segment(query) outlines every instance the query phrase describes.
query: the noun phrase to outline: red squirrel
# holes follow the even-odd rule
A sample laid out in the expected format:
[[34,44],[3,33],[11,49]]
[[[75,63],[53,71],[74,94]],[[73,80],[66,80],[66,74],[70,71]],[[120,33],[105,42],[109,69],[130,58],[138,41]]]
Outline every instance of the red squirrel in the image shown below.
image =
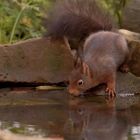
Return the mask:
[[100,32],[92,34],[87,38],[84,44],[83,53],[83,57],[80,64],[77,68],[75,66],[75,68],[72,72],[69,79],[69,85],[68,87],[69,93],[75,96],[78,96],[87,90],[100,84],[101,84],[105,83],[107,86],[106,91],[108,95],[113,97],[115,96],[116,78],[116,73],[119,67],[124,73],[128,70],[126,65],[129,51],[127,45],[127,43],[123,36],[113,32],[104,31],[100,31]]
[[[112,20],[111,16],[98,5],[95,0],[63,0],[65,1],[58,2],[49,17],[47,23],[47,30],[48,28],[47,36],[51,36],[52,38],[59,39],[63,39],[67,40],[65,45],[78,50],[78,57],[80,58],[75,61],[80,61],[79,65],[77,64],[74,68],[69,78],[69,84],[68,89],[69,93],[75,96],[79,96],[82,93],[91,88],[103,83],[107,85],[106,91],[108,95],[113,97],[115,96],[116,72],[120,66],[123,71],[127,71],[128,69],[126,64],[129,51],[128,50],[127,43],[124,37],[118,33],[114,31],[115,27]],[[69,41],[69,46],[68,44]]]

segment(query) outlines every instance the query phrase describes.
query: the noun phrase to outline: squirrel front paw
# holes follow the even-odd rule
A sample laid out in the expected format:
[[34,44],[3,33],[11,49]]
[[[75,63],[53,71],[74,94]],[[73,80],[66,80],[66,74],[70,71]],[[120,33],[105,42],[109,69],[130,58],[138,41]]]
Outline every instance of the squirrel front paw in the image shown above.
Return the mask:
[[115,90],[116,89],[112,88],[107,87],[105,91],[108,95],[110,97],[114,98],[116,95]]

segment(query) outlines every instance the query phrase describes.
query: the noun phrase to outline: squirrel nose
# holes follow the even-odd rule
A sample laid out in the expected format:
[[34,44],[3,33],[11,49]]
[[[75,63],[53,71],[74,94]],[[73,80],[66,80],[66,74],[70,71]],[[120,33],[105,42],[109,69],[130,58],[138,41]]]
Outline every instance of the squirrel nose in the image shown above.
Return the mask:
[[78,89],[75,89],[68,87],[68,91],[71,95],[78,96],[80,95],[80,93]]

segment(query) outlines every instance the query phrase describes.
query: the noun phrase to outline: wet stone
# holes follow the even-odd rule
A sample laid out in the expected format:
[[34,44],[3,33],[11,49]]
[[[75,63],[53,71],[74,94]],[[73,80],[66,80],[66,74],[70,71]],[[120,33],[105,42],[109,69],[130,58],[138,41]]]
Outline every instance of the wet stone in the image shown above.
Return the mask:
[[135,32],[139,32],[140,34],[140,27],[139,29],[140,25],[140,17],[139,19],[140,15],[140,7],[139,9],[140,5],[140,1],[138,0],[130,0],[132,1],[127,1],[127,3],[122,13],[122,28],[130,30]]
[[3,46],[1,44],[0,49],[0,81],[3,82],[17,82],[36,83],[58,83],[66,80],[73,67],[73,59],[69,50],[65,45],[64,41],[58,40],[60,41],[53,40],[49,38],[40,38],[38,39],[33,39],[22,42],[20,42],[16,44]]

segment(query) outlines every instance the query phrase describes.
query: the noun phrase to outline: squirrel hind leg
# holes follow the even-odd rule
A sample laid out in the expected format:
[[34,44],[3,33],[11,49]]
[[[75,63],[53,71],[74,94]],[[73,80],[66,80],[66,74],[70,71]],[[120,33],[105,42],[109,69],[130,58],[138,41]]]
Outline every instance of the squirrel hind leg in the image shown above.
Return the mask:
[[119,68],[120,71],[124,73],[126,73],[130,71],[129,67],[129,63],[131,59],[131,55],[132,55],[127,48],[126,53],[126,57],[123,63]]
[[129,67],[127,63],[125,63],[121,65],[119,69],[120,71],[124,73],[128,73],[130,71]]

